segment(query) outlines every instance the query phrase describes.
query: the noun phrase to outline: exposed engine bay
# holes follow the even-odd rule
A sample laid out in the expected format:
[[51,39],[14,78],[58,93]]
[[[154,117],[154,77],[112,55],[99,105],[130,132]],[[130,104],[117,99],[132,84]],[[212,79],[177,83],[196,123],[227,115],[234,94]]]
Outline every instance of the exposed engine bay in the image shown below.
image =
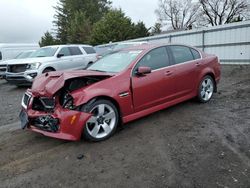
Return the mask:
[[49,98],[47,97],[36,97],[34,98],[32,106],[33,110],[40,111],[49,112],[53,112],[57,102],[64,108],[71,110],[81,110],[74,106],[74,100],[72,96],[71,97],[71,92],[87,87],[95,83],[110,77],[111,76],[89,76],[87,77],[82,77],[74,78],[66,80],[64,85],[54,96]]

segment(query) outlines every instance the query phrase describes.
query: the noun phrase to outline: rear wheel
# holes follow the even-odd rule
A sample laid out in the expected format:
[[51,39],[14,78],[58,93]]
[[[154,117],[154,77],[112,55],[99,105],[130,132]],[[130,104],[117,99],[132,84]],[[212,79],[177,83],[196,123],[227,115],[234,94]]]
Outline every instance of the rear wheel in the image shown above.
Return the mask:
[[90,108],[89,112],[93,114],[89,120],[87,121],[85,125],[83,134],[85,139],[92,141],[100,141],[104,140],[108,138],[114,134],[118,125],[119,117],[118,111],[114,104],[107,100],[98,100],[92,104]]
[[208,75],[204,77],[200,83],[199,88],[198,95],[198,99],[201,103],[205,103],[209,101],[212,97],[214,92],[215,87],[215,83],[213,78],[210,76]]

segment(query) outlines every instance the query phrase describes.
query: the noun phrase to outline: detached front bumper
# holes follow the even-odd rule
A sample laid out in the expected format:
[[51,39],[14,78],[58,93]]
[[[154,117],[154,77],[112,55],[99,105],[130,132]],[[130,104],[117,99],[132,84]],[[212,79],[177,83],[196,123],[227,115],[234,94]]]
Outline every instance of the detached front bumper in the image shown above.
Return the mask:
[[92,115],[88,113],[77,111],[65,109],[58,105],[55,108],[53,112],[49,113],[32,110],[32,106],[33,98],[31,94],[28,100],[28,105],[26,101],[26,106],[23,101],[21,106],[23,106],[22,110],[20,114],[20,119],[22,123],[22,128],[26,128],[32,131],[40,133],[46,136],[65,140],[76,141],[81,139],[83,128],[88,120]]
[[20,85],[31,85],[34,79],[38,74],[38,72],[36,71],[27,71],[25,72],[19,73],[15,73],[7,72],[5,73],[6,79],[10,84],[18,85],[22,86]]

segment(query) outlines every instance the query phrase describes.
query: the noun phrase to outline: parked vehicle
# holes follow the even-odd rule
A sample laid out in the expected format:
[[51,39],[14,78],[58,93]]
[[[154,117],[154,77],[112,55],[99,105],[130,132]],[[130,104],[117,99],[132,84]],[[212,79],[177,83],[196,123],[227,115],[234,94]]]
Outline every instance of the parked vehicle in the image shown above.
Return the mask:
[[95,51],[92,46],[86,45],[59,45],[55,46],[49,46],[41,48],[37,51],[33,52],[29,59],[25,59],[21,60],[17,63],[16,62],[8,63],[7,68],[6,75],[6,79],[9,83],[14,84],[19,86],[22,85],[31,85],[35,77],[41,74],[53,71],[66,70],[77,70],[84,69],[88,66],[93,63],[97,60],[97,55]]
[[16,56],[22,52],[30,50],[35,50],[39,48],[39,45],[37,44],[20,44],[4,43],[0,43],[0,64],[2,60],[3,61],[10,59],[14,59]]
[[115,51],[116,51],[126,48],[134,46],[136,46],[144,44],[148,44],[149,43],[144,41],[142,42],[126,42],[114,43],[102,45],[95,46],[95,49],[97,53],[99,58],[102,58],[104,56],[114,52]]
[[148,44],[148,42],[144,41],[140,42],[121,42],[114,46],[115,47],[111,50],[115,51],[131,47],[145,44]]
[[112,50],[115,45],[116,44],[109,44],[105,45],[99,45],[94,47],[95,50],[98,55],[98,57],[99,59],[108,54],[112,52]]
[[113,135],[118,125],[123,124],[192,98],[197,97],[201,103],[205,103],[209,101],[217,90],[217,85],[220,79],[220,65],[217,57],[213,55],[209,55],[194,48],[182,45],[141,45],[136,47],[118,51],[104,57],[91,66],[86,70],[81,71],[61,72],[53,72],[42,75],[35,79],[32,88],[27,90],[22,101],[22,109],[20,116],[22,127],[51,137],[69,140],[79,140],[83,134],[84,137],[92,141],[100,141],[108,138]]
[[28,50],[30,51],[25,51],[18,54],[14,59],[8,60],[7,60],[0,62],[0,78],[5,78],[6,76],[7,64],[10,63],[19,63],[20,58],[21,59],[25,59],[30,57],[29,56],[35,51],[33,50]]

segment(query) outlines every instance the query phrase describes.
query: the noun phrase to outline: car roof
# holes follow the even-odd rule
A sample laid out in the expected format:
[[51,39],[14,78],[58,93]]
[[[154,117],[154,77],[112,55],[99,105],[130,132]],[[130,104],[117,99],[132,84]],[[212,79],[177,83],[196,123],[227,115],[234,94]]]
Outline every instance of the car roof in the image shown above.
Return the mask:
[[130,47],[122,49],[119,51],[134,50],[148,50],[164,46],[172,46],[176,45],[180,46],[184,46],[198,50],[197,48],[183,44],[173,43],[169,44],[171,43],[163,43],[153,44],[147,43],[149,44],[143,44]]

